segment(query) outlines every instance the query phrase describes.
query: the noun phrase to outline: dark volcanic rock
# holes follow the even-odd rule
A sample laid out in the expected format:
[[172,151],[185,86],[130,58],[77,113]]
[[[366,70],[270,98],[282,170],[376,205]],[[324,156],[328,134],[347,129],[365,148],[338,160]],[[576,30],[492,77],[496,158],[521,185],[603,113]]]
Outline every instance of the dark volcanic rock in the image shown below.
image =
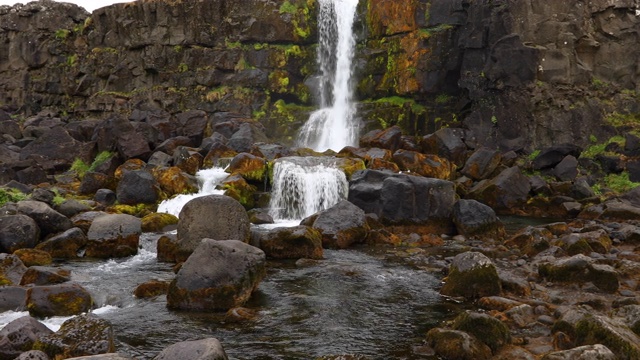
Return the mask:
[[27,307],[31,315],[37,317],[66,316],[77,315],[90,310],[93,303],[90,293],[83,287],[74,283],[65,283],[56,285],[35,286],[28,289],[27,294]]
[[15,215],[10,215],[0,216],[0,252],[4,252],[11,253],[20,248],[31,248],[37,245],[40,235],[40,229],[34,220],[28,216],[20,214]]
[[504,225],[497,217],[494,211],[488,206],[474,200],[469,200],[461,199],[456,202],[453,208],[452,218],[458,232],[459,233],[468,237],[475,237],[499,239],[505,235]]
[[34,348],[43,351],[52,358],[61,358],[76,357],[110,353],[115,352],[114,335],[111,324],[106,320],[102,319],[95,315],[91,314],[84,314],[72,318],[64,322],[56,333],[49,335],[40,337],[34,345]]
[[265,266],[265,254],[262,250],[237,240],[230,240],[222,241],[211,239],[203,239],[180,269],[174,281],[170,284],[167,296],[167,307],[174,309],[194,310],[203,311],[225,311],[234,307],[241,306],[247,301],[266,273]]
[[99,258],[120,257],[124,257],[137,254],[139,238],[142,231],[141,227],[142,225],[141,220],[131,215],[123,214],[107,214],[98,217],[92,222],[87,234],[86,256]]
[[349,194],[349,201],[362,209],[367,213],[375,213],[383,222],[394,223],[414,223],[421,224],[433,222],[437,222],[445,228],[449,226],[450,216],[455,200],[454,184],[450,181],[372,170],[363,170],[355,173],[350,181]]
[[158,198],[159,186],[152,174],[147,171],[141,170],[137,170],[133,171],[128,171],[124,173],[122,178],[119,182],[116,191],[116,196],[119,203],[132,205],[140,203],[147,203],[151,204],[156,202]]
[[17,203],[17,211],[30,217],[38,224],[41,232],[41,236],[44,236],[64,231],[71,228],[73,225],[70,219],[56,211],[45,203],[37,201],[25,200]]
[[307,223],[315,229],[319,230],[322,235],[322,246],[329,248],[346,248],[355,243],[361,243],[365,241],[369,230],[364,211],[348,201],[344,200],[329,208],[311,217],[310,221],[303,220],[303,223]]
[[536,158],[532,161],[532,166],[534,170],[539,170],[553,167],[559,164],[566,156],[570,155],[576,158],[579,156],[582,150],[579,146],[572,144],[562,144],[560,145],[552,146],[541,151]]
[[441,289],[441,294],[449,296],[461,296],[467,299],[475,299],[486,296],[500,295],[501,291],[501,284],[495,266],[491,260],[481,253],[475,252],[465,252],[455,256],[450,267],[450,271],[447,280]]
[[264,232],[257,232],[252,234],[252,243],[256,243],[259,248],[263,250],[268,258],[281,259],[297,259],[301,258],[318,259],[323,259],[322,233],[316,229],[308,226],[294,226],[296,227],[278,228]]
[[26,350],[31,349],[33,345],[38,337],[54,333],[44,325],[33,318],[29,316],[25,316],[12,321],[0,330],[0,359],[13,359]]
[[480,182],[469,191],[468,196],[485,204],[494,209],[497,213],[514,212],[527,201],[531,186],[527,177],[523,175],[519,168],[516,166],[504,170],[497,176],[493,179]]

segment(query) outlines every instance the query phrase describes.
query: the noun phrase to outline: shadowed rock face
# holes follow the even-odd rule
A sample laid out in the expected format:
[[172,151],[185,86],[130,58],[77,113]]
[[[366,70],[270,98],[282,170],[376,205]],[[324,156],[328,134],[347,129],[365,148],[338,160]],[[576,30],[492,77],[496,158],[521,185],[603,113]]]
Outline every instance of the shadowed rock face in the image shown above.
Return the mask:
[[[556,143],[574,143],[585,146],[591,133],[609,137],[608,130],[601,127],[603,116],[620,109],[636,114],[640,106],[636,97],[628,95],[638,87],[637,59],[640,51],[637,38],[640,21],[633,0],[580,2],[432,0],[362,1],[357,12],[356,99],[361,100],[358,110],[367,130],[397,125],[408,135],[426,135],[451,122],[466,129],[466,143],[511,149],[539,148]],[[216,114],[212,128],[229,118],[261,121],[269,138],[291,141],[313,105],[312,75],[316,72],[316,3],[301,0],[289,1],[287,7],[278,2],[254,0],[240,2],[224,0],[167,2],[145,1],[108,6],[89,14],[77,6],[45,0],[22,5],[0,7],[0,101],[10,113],[16,110],[28,116],[49,108],[74,120],[119,113],[144,115],[150,108],[161,107],[170,123],[179,124],[179,112],[187,110]],[[174,130],[183,134],[162,134],[193,136],[188,130]]]

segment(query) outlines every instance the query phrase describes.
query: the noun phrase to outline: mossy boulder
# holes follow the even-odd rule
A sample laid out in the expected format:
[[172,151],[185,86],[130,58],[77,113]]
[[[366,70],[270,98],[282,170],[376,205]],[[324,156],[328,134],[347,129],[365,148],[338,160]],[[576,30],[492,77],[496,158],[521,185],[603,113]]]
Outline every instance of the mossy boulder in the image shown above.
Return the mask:
[[46,251],[53,258],[70,259],[78,257],[78,251],[86,245],[88,239],[84,231],[78,227],[74,227],[54,236],[37,245],[35,249]]
[[605,264],[597,264],[594,259],[581,254],[578,254],[571,257],[540,264],[538,268],[538,272],[540,276],[550,281],[566,283],[575,283],[582,284],[587,282],[591,282],[602,291],[612,293],[616,291],[619,287],[619,275],[613,267]]
[[232,174],[237,174],[241,176],[246,180],[253,181],[264,181],[267,171],[267,166],[265,159],[256,156],[249,153],[240,153],[233,158],[226,171]]
[[180,252],[180,248],[178,244],[177,235],[175,234],[164,234],[158,239],[157,244],[157,260],[165,262],[176,262],[183,261],[191,254],[192,250]]
[[28,268],[23,264],[23,263],[18,256],[12,254],[0,253],[0,285],[15,285],[19,284],[22,277]]
[[219,186],[226,191],[223,194],[238,201],[246,209],[250,209],[254,207],[255,203],[254,195],[257,191],[257,187],[248,183],[242,176],[235,174],[236,175],[231,175],[222,181]]
[[393,160],[401,170],[415,173],[427,177],[447,180],[451,178],[452,174],[456,167],[448,160],[439,156],[431,154],[423,154],[418,152],[400,149],[393,154]]
[[501,321],[490,315],[474,312],[463,312],[454,319],[452,327],[455,330],[463,331],[472,335],[488,346],[494,354],[502,347],[510,343],[511,338],[508,326]]
[[48,265],[52,263],[52,256],[47,252],[42,250],[34,249],[19,249],[14,252],[14,255],[18,256],[25,266],[29,267],[32,266],[41,266]]
[[580,233],[573,233],[565,235],[559,239],[558,245],[565,249],[569,255],[583,254],[588,255],[593,252],[604,254],[608,253],[612,246],[612,241],[611,239],[605,230],[598,230]]
[[0,359],[17,359],[20,354],[32,348],[37,338],[48,335],[52,333],[46,326],[30,316],[23,316],[10,322],[0,330]]
[[166,213],[152,213],[145,216],[141,219],[141,228],[143,232],[157,232],[161,231],[168,226],[173,225],[177,225],[179,219],[174,215]]
[[169,282],[156,280],[152,280],[147,282],[146,282],[137,286],[134,291],[134,296],[138,298],[150,298],[165,294],[167,293]]
[[21,279],[20,285],[26,285],[30,284],[39,285],[47,285],[63,283],[70,280],[70,271],[66,269],[40,266],[30,266]]
[[488,346],[473,336],[463,331],[437,328],[432,328],[427,334],[426,338],[427,342],[433,349],[437,355],[444,359],[475,360],[480,360],[489,359],[492,355],[491,350]]
[[98,258],[123,257],[129,256],[137,254],[138,248],[139,238],[142,232],[141,223],[140,219],[131,215],[123,214],[107,214],[97,218],[92,222],[87,235],[88,239],[86,247],[86,256]]
[[458,297],[463,297],[467,299],[477,299],[486,296],[500,295],[501,291],[501,283],[495,266],[491,260],[483,254],[478,252],[465,252],[455,256],[450,267],[448,276],[440,292],[444,295]]
[[158,167],[153,169],[152,173],[161,189],[162,189],[167,196],[178,194],[194,193],[198,191],[198,184],[196,179],[192,176],[188,174],[178,167],[174,166],[172,167]]
[[60,359],[94,355],[112,353],[115,351],[115,340],[112,326],[108,321],[91,314],[85,314],[71,318],[64,322],[56,333],[39,337],[32,349],[44,351],[51,359]]
[[576,342],[583,345],[592,344],[602,344],[609,348],[619,359],[640,359],[640,337],[634,333],[624,324],[616,320],[600,315],[592,314],[588,314],[576,323],[575,329],[576,331]]
[[257,232],[252,235],[252,243],[257,243],[259,248],[263,250],[268,258],[281,259],[297,259],[301,258],[318,259],[323,259],[322,236],[319,230],[306,226],[299,225],[294,227],[278,228],[263,232]]
[[27,309],[32,316],[39,317],[62,316],[70,316],[79,314],[90,310],[93,303],[90,293],[83,287],[75,283],[63,283],[63,284],[40,286],[36,286],[28,289],[27,294]]

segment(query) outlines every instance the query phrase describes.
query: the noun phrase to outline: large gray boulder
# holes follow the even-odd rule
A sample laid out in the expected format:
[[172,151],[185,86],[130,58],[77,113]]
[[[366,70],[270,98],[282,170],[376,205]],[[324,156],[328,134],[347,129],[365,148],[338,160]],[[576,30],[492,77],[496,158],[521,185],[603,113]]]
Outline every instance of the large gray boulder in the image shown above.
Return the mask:
[[322,235],[322,245],[327,248],[346,248],[355,243],[361,243],[365,241],[369,230],[364,211],[350,202],[344,200],[329,208],[311,217],[310,225],[315,229],[319,230]]
[[25,200],[17,203],[17,211],[32,218],[37,223],[43,237],[50,234],[55,234],[66,230],[74,226],[73,225],[70,219],[56,211],[47,204],[39,201]]
[[247,243],[250,238],[250,224],[248,216],[243,206],[233,198],[222,195],[209,195],[191,200],[183,207],[179,215],[179,221],[177,231],[179,246],[178,260],[184,260],[200,243],[201,239],[208,238],[218,240],[239,240]]
[[31,349],[36,340],[39,336],[48,335],[54,332],[31,316],[25,316],[14,320],[7,324],[0,332],[0,359],[14,359],[24,351]]
[[86,256],[98,258],[123,257],[129,256],[137,254],[139,239],[142,232],[142,224],[140,219],[134,216],[125,214],[107,214],[96,218],[92,223],[87,234]]
[[390,224],[436,224],[449,230],[451,226],[450,217],[455,200],[455,185],[450,181],[375,170],[365,170],[357,172],[353,175],[349,185],[349,201],[360,208],[366,213],[375,213],[382,222]]
[[161,351],[153,360],[170,360],[179,359],[202,360],[227,360],[228,358],[220,341],[215,338],[207,338],[205,339],[180,342],[169,346]]
[[174,309],[194,310],[203,311],[225,311],[234,307],[241,306],[247,301],[266,273],[265,266],[266,256],[262,250],[237,240],[220,241],[212,239],[203,239],[200,244],[184,263],[169,287],[167,297],[167,307]]
[[16,250],[22,248],[33,248],[39,242],[40,229],[34,220],[28,216],[20,214],[10,215],[0,216],[0,252],[12,253]]

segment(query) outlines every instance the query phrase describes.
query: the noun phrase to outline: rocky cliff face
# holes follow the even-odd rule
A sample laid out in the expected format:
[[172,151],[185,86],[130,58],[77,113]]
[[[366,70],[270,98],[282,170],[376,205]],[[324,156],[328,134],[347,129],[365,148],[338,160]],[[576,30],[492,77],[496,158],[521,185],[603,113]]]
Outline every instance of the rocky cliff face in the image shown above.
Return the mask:
[[[612,127],[636,118],[639,112],[640,2],[636,0],[609,0],[548,2],[529,0],[476,1],[464,0],[362,0],[359,6],[356,95],[365,130],[399,124],[408,135],[424,135],[444,126],[465,127],[467,143],[528,151],[554,143],[587,144],[593,136],[602,142],[619,130]],[[0,7],[0,106],[15,117],[28,117],[43,110],[67,120],[102,118],[117,113],[143,121],[148,112],[170,119],[189,110],[203,110],[213,122],[224,122],[230,118],[261,122],[270,138],[290,142],[313,106],[316,36],[316,2],[311,0],[267,1],[141,1],[110,6],[88,13],[76,6],[44,0],[23,5]]]

